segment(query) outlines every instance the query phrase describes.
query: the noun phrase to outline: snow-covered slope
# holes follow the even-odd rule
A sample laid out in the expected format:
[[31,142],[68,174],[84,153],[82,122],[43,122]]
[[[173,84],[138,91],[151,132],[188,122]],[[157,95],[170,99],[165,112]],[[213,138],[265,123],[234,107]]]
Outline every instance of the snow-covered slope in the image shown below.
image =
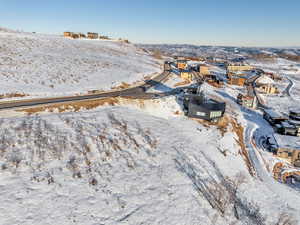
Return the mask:
[[257,179],[251,177],[241,154],[237,138],[230,124],[223,136],[216,126],[208,127],[192,120],[179,116],[167,119],[150,115],[143,112],[122,107],[106,107],[92,111],[75,113],[66,113],[7,119],[0,120],[0,160],[1,212],[0,224],[6,225],[11,224],[90,224],[168,224],[172,225],[195,224],[274,224],[282,212],[295,213],[295,209],[285,205],[280,196],[275,195]]
[[12,96],[16,93],[33,96],[54,95],[71,95],[96,90],[107,90],[120,85],[124,82],[130,84],[142,80],[146,76],[161,71],[159,62],[140,49],[131,44],[115,41],[87,40],[72,40],[57,36],[15,32],[5,29],[0,29],[0,85],[1,83],[0,95]]

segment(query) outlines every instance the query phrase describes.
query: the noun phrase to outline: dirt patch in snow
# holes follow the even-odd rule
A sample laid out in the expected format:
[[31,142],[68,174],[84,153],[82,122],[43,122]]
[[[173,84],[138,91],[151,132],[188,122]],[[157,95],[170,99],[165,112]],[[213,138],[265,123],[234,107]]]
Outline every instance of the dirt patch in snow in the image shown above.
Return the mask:
[[8,94],[4,94],[0,95],[0,99],[8,98],[23,97],[29,96],[23,93],[6,93]]
[[128,83],[124,82],[122,82],[119,86],[113,87],[111,88],[115,90],[116,89],[125,89],[130,87],[130,85]]
[[222,117],[217,123],[213,123],[211,122],[198,119],[194,119],[205,127],[216,126],[217,128],[220,132],[223,137],[225,133],[229,132],[233,132],[237,135],[236,141],[239,146],[240,146],[240,150],[239,152],[240,154],[243,158],[246,164],[248,170],[251,176],[255,176],[255,171],[250,160],[250,158],[248,154],[244,140],[244,130],[243,126],[239,123],[238,123],[236,119],[226,116]]
[[190,84],[192,82],[188,80],[184,80],[186,81],[179,82],[174,85],[174,87],[177,87]]
[[236,142],[238,143],[241,148],[240,153],[244,160],[247,166],[249,172],[251,176],[255,176],[255,170],[253,167],[252,163],[251,163],[249,155],[247,150],[246,147],[244,140],[244,130],[243,126],[234,119],[231,119],[232,129],[236,134],[237,136]]
[[207,81],[208,84],[214,87],[218,88],[222,88],[224,86],[220,83],[218,83],[214,81]]
[[93,109],[100,106],[107,105],[113,106],[119,103],[119,99],[115,98],[105,98],[105,99],[76,102],[64,103],[54,104],[50,106],[45,106],[30,108],[18,110],[16,111],[21,112],[25,112],[29,115],[35,114],[36,113],[48,111],[49,112],[60,112],[73,111],[77,112],[81,110],[82,109]]
[[227,117],[227,116],[222,117],[217,123],[214,123],[212,122],[199,119],[192,119],[196,121],[205,127],[216,126],[220,131],[222,136],[224,136],[224,135],[228,130],[229,125],[232,119]]

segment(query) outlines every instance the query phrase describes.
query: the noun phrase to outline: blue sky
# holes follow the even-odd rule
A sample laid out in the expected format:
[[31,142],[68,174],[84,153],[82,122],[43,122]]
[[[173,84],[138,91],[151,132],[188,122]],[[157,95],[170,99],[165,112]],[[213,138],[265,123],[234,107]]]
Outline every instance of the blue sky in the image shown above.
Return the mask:
[[122,37],[137,43],[179,43],[211,45],[265,46],[300,46],[300,0],[287,0],[283,1],[271,0],[190,0],[174,1],[160,0],[34,0],[0,0],[0,26],[19,30],[58,34],[66,30],[83,32],[94,31],[117,38]]

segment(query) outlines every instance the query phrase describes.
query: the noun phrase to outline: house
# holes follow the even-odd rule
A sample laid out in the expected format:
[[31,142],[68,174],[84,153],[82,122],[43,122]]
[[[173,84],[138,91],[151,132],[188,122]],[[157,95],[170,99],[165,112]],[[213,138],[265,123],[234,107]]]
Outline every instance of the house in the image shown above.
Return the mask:
[[[275,153],[278,157],[286,159],[292,164],[297,167],[300,167],[300,138],[298,137],[279,135],[281,134],[274,134],[273,137],[274,138],[270,137],[268,139],[268,143],[271,143],[273,153]],[[273,139],[272,141],[270,140]]]
[[71,37],[74,39],[76,39],[80,38],[80,35],[76,33],[72,33]]
[[64,37],[72,37],[73,32],[64,32]]
[[199,65],[199,71],[201,75],[210,75],[209,67],[207,65],[203,64]]
[[99,37],[98,33],[88,32],[87,35],[89,39],[98,39],[98,35]]
[[278,93],[278,89],[274,84],[270,84],[271,83],[267,84],[257,84],[257,89],[260,93],[267,94],[274,94]]
[[265,94],[273,94],[278,93],[278,90],[274,83],[274,80],[270,77],[264,74],[258,78],[256,79],[256,83],[257,91],[258,91]]
[[289,118],[293,119],[294,120],[300,121],[300,107],[299,109],[297,108],[293,108],[295,109],[290,109],[289,114]]
[[228,64],[227,67],[227,71],[230,72],[245,71],[250,71],[254,69],[254,67],[249,65],[244,64],[240,64],[234,63],[236,64]]
[[253,95],[254,96],[248,95],[244,95],[240,93],[237,97],[237,103],[247,108],[257,109],[255,108],[257,108],[257,104],[258,102],[257,97]]
[[239,73],[234,73],[230,72],[227,74],[228,80],[228,84],[232,85],[243,86],[244,86],[247,80],[248,76],[247,74]]
[[288,118],[287,118],[280,113],[276,112],[271,109],[264,109],[264,111],[263,115],[264,119],[268,121],[271,124],[269,125],[275,126],[276,124],[280,124],[280,123],[288,120]]
[[[108,38],[110,37],[106,36],[101,35],[100,37],[99,35],[99,39],[108,40],[110,39]],[[122,39],[121,39],[120,41],[127,41]]]
[[268,76],[270,78],[274,81],[279,81],[283,79],[279,76],[271,72],[264,72],[264,75]]
[[181,72],[180,70],[180,75],[181,79],[188,80],[192,81],[191,80],[193,79],[193,75],[190,70],[182,70]]
[[172,62],[168,61],[165,61],[164,64],[164,71],[171,71],[172,70],[171,67]]
[[187,60],[182,59],[178,59],[176,63],[178,65],[176,65],[179,70],[186,70],[188,67]]
[[240,86],[243,86],[247,84],[247,80],[252,77],[253,77],[253,72],[251,71],[237,71],[233,72],[231,71],[227,71],[228,84]]
[[276,132],[280,134],[285,135],[297,136],[298,132],[298,128],[293,124],[288,121],[284,121],[280,123],[275,125],[274,128]]
[[289,123],[295,126],[296,128],[296,135],[299,136],[300,136],[300,121],[298,120],[291,120],[290,118]]
[[79,38],[86,38],[86,35],[82,33],[77,34],[79,35]]
[[220,79],[219,77],[214,74],[209,74],[211,75],[207,75],[204,77],[205,81],[213,86],[221,88],[219,87],[222,87],[224,84],[224,80]]
[[215,100],[211,99],[207,99],[202,93],[198,94],[185,94],[183,102],[185,112],[186,110],[186,115],[189,117],[202,119],[210,121],[216,121],[222,117],[223,117],[224,113],[225,113],[226,105],[224,102],[219,102]]

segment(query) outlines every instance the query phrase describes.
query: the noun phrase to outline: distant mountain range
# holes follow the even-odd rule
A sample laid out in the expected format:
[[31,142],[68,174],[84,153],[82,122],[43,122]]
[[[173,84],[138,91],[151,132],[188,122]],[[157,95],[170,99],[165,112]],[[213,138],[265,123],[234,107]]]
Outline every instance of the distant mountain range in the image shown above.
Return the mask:
[[173,56],[200,57],[198,56],[227,58],[228,57],[248,56],[261,54],[279,56],[300,56],[300,47],[290,48],[292,47],[284,48],[271,48],[265,47],[267,48],[255,47],[239,47],[217,46],[201,46],[185,44],[139,44],[138,46],[151,51],[159,50],[163,54]]

